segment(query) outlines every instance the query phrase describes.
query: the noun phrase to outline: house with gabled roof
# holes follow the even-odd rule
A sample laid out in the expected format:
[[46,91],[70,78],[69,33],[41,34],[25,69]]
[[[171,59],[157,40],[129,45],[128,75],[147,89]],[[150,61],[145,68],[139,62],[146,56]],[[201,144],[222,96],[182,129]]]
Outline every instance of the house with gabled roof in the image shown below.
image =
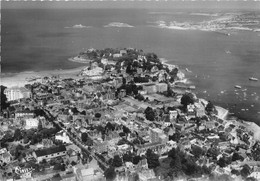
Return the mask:
[[66,147],[63,145],[55,147],[54,147],[38,150],[36,150],[33,154],[34,157],[36,158],[37,162],[40,162],[45,159],[46,161],[57,157],[61,157],[66,155]]

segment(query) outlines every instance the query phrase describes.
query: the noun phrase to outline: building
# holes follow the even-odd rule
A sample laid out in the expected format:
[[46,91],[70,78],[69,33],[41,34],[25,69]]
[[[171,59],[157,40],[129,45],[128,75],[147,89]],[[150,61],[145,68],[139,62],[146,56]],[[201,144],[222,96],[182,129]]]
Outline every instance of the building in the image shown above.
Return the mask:
[[120,53],[122,56],[127,54],[127,51],[125,50],[120,50]]
[[256,171],[252,172],[249,176],[250,177],[252,177],[258,180],[260,180],[260,171]]
[[36,150],[33,154],[33,155],[39,163],[40,162],[44,159],[47,160],[48,160],[58,157],[65,156],[66,154],[66,147],[63,145],[61,145],[61,146],[49,148],[40,150]]
[[4,94],[6,94],[8,102],[9,101],[17,100],[19,99],[26,98],[30,98],[31,96],[31,91],[23,87],[19,88],[21,87],[15,87],[11,88],[8,88],[4,90]]
[[138,164],[139,167],[141,168],[148,169],[148,165],[147,160],[145,157],[144,159],[140,160]]
[[164,131],[158,128],[153,128],[155,129],[151,129],[150,132],[150,141],[153,143],[159,142],[160,140],[160,135],[161,135],[165,134],[162,132]]
[[118,58],[122,56],[121,54],[113,54],[113,58]]
[[71,143],[69,136],[67,135],[65,131],[62,130],[55,135],[55,139],[58,140],[62,141],[64,143]]
[[93,168],[81,169],[80,168],[76,170],[76,176],[78,181],[90,181],[94,180],[94,170]]
[[164,135],[166,134],[162,134],[160,135],[159,136],[159,142],[162,143],[166,144],[168,140],[168,136]]
[[195,116],[195,106],[193,104],[189,104],[188,106],[187,104],[187,115],[191,116]]
[[109,144],[108,146],[108,141],[103,141],[103,142],[97,139],[96,138],[93,142],[93,146],[96,152],[98,153],[102,153],[106,151],[107,151]]
[[39,120],[35,118],[29,118],[25,119],[25,129],[27,129],[38,128],[39,122]]
[[15,173],[17,174],[22,178],[27,178],[25,179],[29,178],[28,179],[32,178],[32,174],[33,168],[23,168],[23,169],[18,166],[19,167],[15,167]]
[[139,180],[142,181],[147,181],[151,180],[156,179],[156,177],[154,171],[152,169],[148,169],[146,170],[145,170],[138,172]]
[[158,83],[157,85],[156,83],[157,92],[163,92],[167,91],[168,87],[169,86],[165,83]]
[[175,121],[176,120],[178,115],[178,111],[176,110],[171,110],[173,111],[169,111],[170,119],[171,121]]
[[15,119],[24,118],[33,118],[34,116],[34,112],[29,110],[22,110],[24,111],[19,111],[15,112]]
[[62,181],[77,181],[76,175],[73,173],[69,174],[66,174],[61,176]]
[[215,129],[216,125],[215,127],[215,122],[213,121],[208,121],[206,122],[205,123],[205,127],[208,129]]
[[193,104],[195,105],[195,112],[197,117],[203,117],[205,114],[205,108],[201,102]]
[[156,84],[144,84],[143,86],[143,90],[147,91],[147,94],[152,94],[157,92],[157,88]]
[[125,97],[126,95],[126,90],[125,89],[121,89],[118,96],[121,98]]
[[3,163],[7,163],[8,164],[12,159],[12,157],[10,153],[9,154],[9,150],[8,152],[6,148],[2,148],[1,150],[0,148],[0,163],[2,160]]

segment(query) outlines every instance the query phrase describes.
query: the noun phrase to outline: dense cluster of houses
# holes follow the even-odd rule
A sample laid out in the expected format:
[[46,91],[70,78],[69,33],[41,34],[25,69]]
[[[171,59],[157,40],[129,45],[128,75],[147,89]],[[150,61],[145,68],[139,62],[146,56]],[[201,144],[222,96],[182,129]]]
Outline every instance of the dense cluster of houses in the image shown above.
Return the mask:
[[[35,172],[36,168],[32,166],[21,168],[8,149],[0,148],[0,165],[4,168],[16,166],[15,174],[19,176],[16,180],[37,180],[58,179],[68,181],[105,180],[102,169],[100,169],[95,159],[84,164],[84,152],[80,146],[88,149],[90,153],[96,155],[109,165],[117,155],[123,163],[116,167],[117,180],[125,180],[136,173],[141,181],[161,179],[156,176],[153,170],[148,167],[146,155],[147,150],[151,150],[162,159],[166,157],[168,152],[173,148],[179,148],[184,152],[190,155],[194,155],[194,149],[201,149],[205,151],[213,150],[212,155],[208,154],[198,157],[196,164],[209,166],[213,173],[218,175],[227,174],[236,177],[231,171],[242,169],[242,165],[247,164],[250,168],[250,176],[260,180],[259,163],[252,159],[252,148],[257,142],[253,138],[253,133],[242,123],[225,119],[221,114],[222,110],[217,108],[217,113],[208,114],[205,109],[208,103],[206,100],[196,98],[194,103],[187,105],[187,110],[183,112],[181,101],[182,94],[177,93],[170,97],[165,97],[162,93],[167,92],[171,87],[165,80],[164,71],[160,70],[155,66],[148,72],[144,72],[139,68],[136,74],[158,76],[158,80],[135,84],[140,88],[137,93],[143,96],[145,100],[138,100],[132,95],[127,95],[128,90],[119,88],[124,84],[130,84],[133,80],[133,75],[129,75],[122,70],[120,74],[114,67],[115,63],[110,60],[102,59],[102,64],[112,65],[108,72],[94,63],[82,71],[79,79],[62,79],[58,77],[44,77],[41,81],[27,86],[30,93],[23,97],[18,97],[19,101],[13,101],[11,106],[15,109],[6,110],[1,119],[0,138],[4,139],[6,132],[14,135],[16,129],[26,130],[49,129],[54,129],[56,124],[62,128],[50,138],[42,139],[41,142],[30,146],[28,150],[20,161],[24,165],[30,161],[40,165],[45,165],[47,170],[45,176]],[[62,169],[57,169],[58,176],[48,171],[54,166],[45,164],[61,159],[61,165],[66,167]],[[231,162],[223,167],[218,166],[215,162],[224,158],[231,158]],[[140,160],[136,163],[130,160],[124,161],[123,157],[130,153],[133,157],[140,156]],[[154,120],[148,120],[145,111],[151,107],[155,114]],[[39,115],[38,110],[47,111],[56,119],[51,121],[45,116]],[[112,56],[117,58],[127,54],[126,50]],[[6,180],[15,179],[10,171],[11,175],[2,178]],[[232,160],[234,153],[239,154],[239,159]],[[138,56],[142,61],[146,57]],[[27,144],[19,140],[21,144]],[[7,94],[12,91],[8,90]]]

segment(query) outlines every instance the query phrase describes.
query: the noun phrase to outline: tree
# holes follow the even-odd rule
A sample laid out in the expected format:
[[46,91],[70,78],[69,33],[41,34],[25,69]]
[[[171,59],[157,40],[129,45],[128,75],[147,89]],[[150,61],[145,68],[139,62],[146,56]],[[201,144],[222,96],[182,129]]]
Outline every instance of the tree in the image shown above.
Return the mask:
[[100,113],[96,113],[95,116],[96,118],[100,118],[101,116],[101,114]]
[[211,172],[210,168],[205,165],[204,164],[201,168],[203,174],[209,175]]
[[109,130],[114,131],[115,127],[114,125],[109,122],[108,122],[105,127],[105,129]]
[[9,106],[9,103],[7,103],[7,98],[5,94],[4,95],[4,90],[8,87],[6,87],[2,85],[1,86],[1,90],[0,88],[1,94],[1,98],[0,96],[1,102],[0,106],[1,110],[1,111],[5,109]]
[[187,159],[184,160],[186,161],[182,166],[182,168],[185,173],[185,174],[190,176],[198,173],[200,169],[195,162],[195,160],[191,158]]
[[116,173],[114,167],[109,167],[104,173],[105,176],[107,181],[111,181],[115,179],[116,175]]
[[127,134],[131,133],[130,129],[125,126],[123,126],[123,131],[126,135]]
[[126,134],[124,132],[120,132],[119,135],[121,137],[125,136]]
[[234,152],[232,156],[232,161],[234,161],[241,160],[241,156],[236,152]]
[[226,162],[225,158],[223,157],[222,157],[218,160],[217,164],[221,167],[225,167],[227,165]]
[[192,146],[192,154],[197,158],[198,158],[205,153],[204,152],[204,151],[201,147],[197,146]]
[[60,163],[56,163],[54,166],[53,170],[62,170],[63,168],[62,164]]
[[206,110],[208,114],[213,113],[215,111],[215,107],[211,101],[209,101],[205,109]]
[[113,166],[116,167],[121,167],[123,163],[122,160],[119,155],[115,155],[113,159]]
[[233,169],[232,168],[231,173],[235,175],[240,175],[240,172],[238,170]]
[[73,166],[77,165],[78,164],[74,161],[72,161],[71,164]]
[[136,165],[138,164],[141,159],[141,157],[139,156],[134,156],[133,159],[133,164]]
[[191,93],[186,93],[182,96],[181,100],[181,104],[182,104],[186,110],[187,106],[187,105],[192,104],[194,104],[195,100],[194,95]]
[[83,142],[86,142],[88,139],[88,134],[86,133],[82,133],[81,138]]
[[219,152],[218,151],[215,147],[212,147],[208,149],[207,154],[208,157],[213,157],[211,158],[216,159],[217,156]]
[[17,140],[21,140],[22,138],[22,134],[20,129],[16,129],[14,133],[14,139]]
[[148,168],[153,169],[151,168],[155,168],[160,165],[159,160],[159,156],[153,152],[152,151],[151,149],[148,149],[146,153],[147,162],[148,164]]
[[139,99],[137,100],[142,101],[145,99],[143,95],[139,94],[138,93],[135,97],[135,99]]
[[126,162],[132,162],[133,158],[133,156],[129,151],[127,154],[126,152],[123,156],[123,161]]
[[182,168],[181,159],[179,155],[176,155],[175,159],[173,159],[170,163],[170,165],[173,169],[174,174],[175,172],[175,176],[176,176],[180,175],[178,174],[182,172]]
[[177,152],[175,148],[172,148],[168,153],[168,157],[173,158],[171,159],[176,159]]
[[146,119],[151,120],[149,121],[154,121],[155,117],[155,113],[153,109],[152,108],[148,106],[145,110],[144,112],[146,117]]
[[245,181],[258,181],[256,178],[252,177],[247,177]]
[[250,167],[246,164],[245,164],[240,172],[242,177],[246,178],[249,174],[250,176],[251,171]]
[[124,138],[122,139],[120,139],[117,144],[118,145],[128,144],[128,141]]

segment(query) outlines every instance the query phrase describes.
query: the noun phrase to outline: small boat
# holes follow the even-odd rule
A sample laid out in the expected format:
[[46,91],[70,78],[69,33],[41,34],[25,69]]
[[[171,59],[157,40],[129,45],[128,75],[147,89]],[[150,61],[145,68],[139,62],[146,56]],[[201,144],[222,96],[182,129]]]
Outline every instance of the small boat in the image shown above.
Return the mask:
[[250,77],[249,80],[254,81],[258,81],[258,79],[254,77]]
[[238,85],[233,86],[238,89],[241,89],[242,87]]

